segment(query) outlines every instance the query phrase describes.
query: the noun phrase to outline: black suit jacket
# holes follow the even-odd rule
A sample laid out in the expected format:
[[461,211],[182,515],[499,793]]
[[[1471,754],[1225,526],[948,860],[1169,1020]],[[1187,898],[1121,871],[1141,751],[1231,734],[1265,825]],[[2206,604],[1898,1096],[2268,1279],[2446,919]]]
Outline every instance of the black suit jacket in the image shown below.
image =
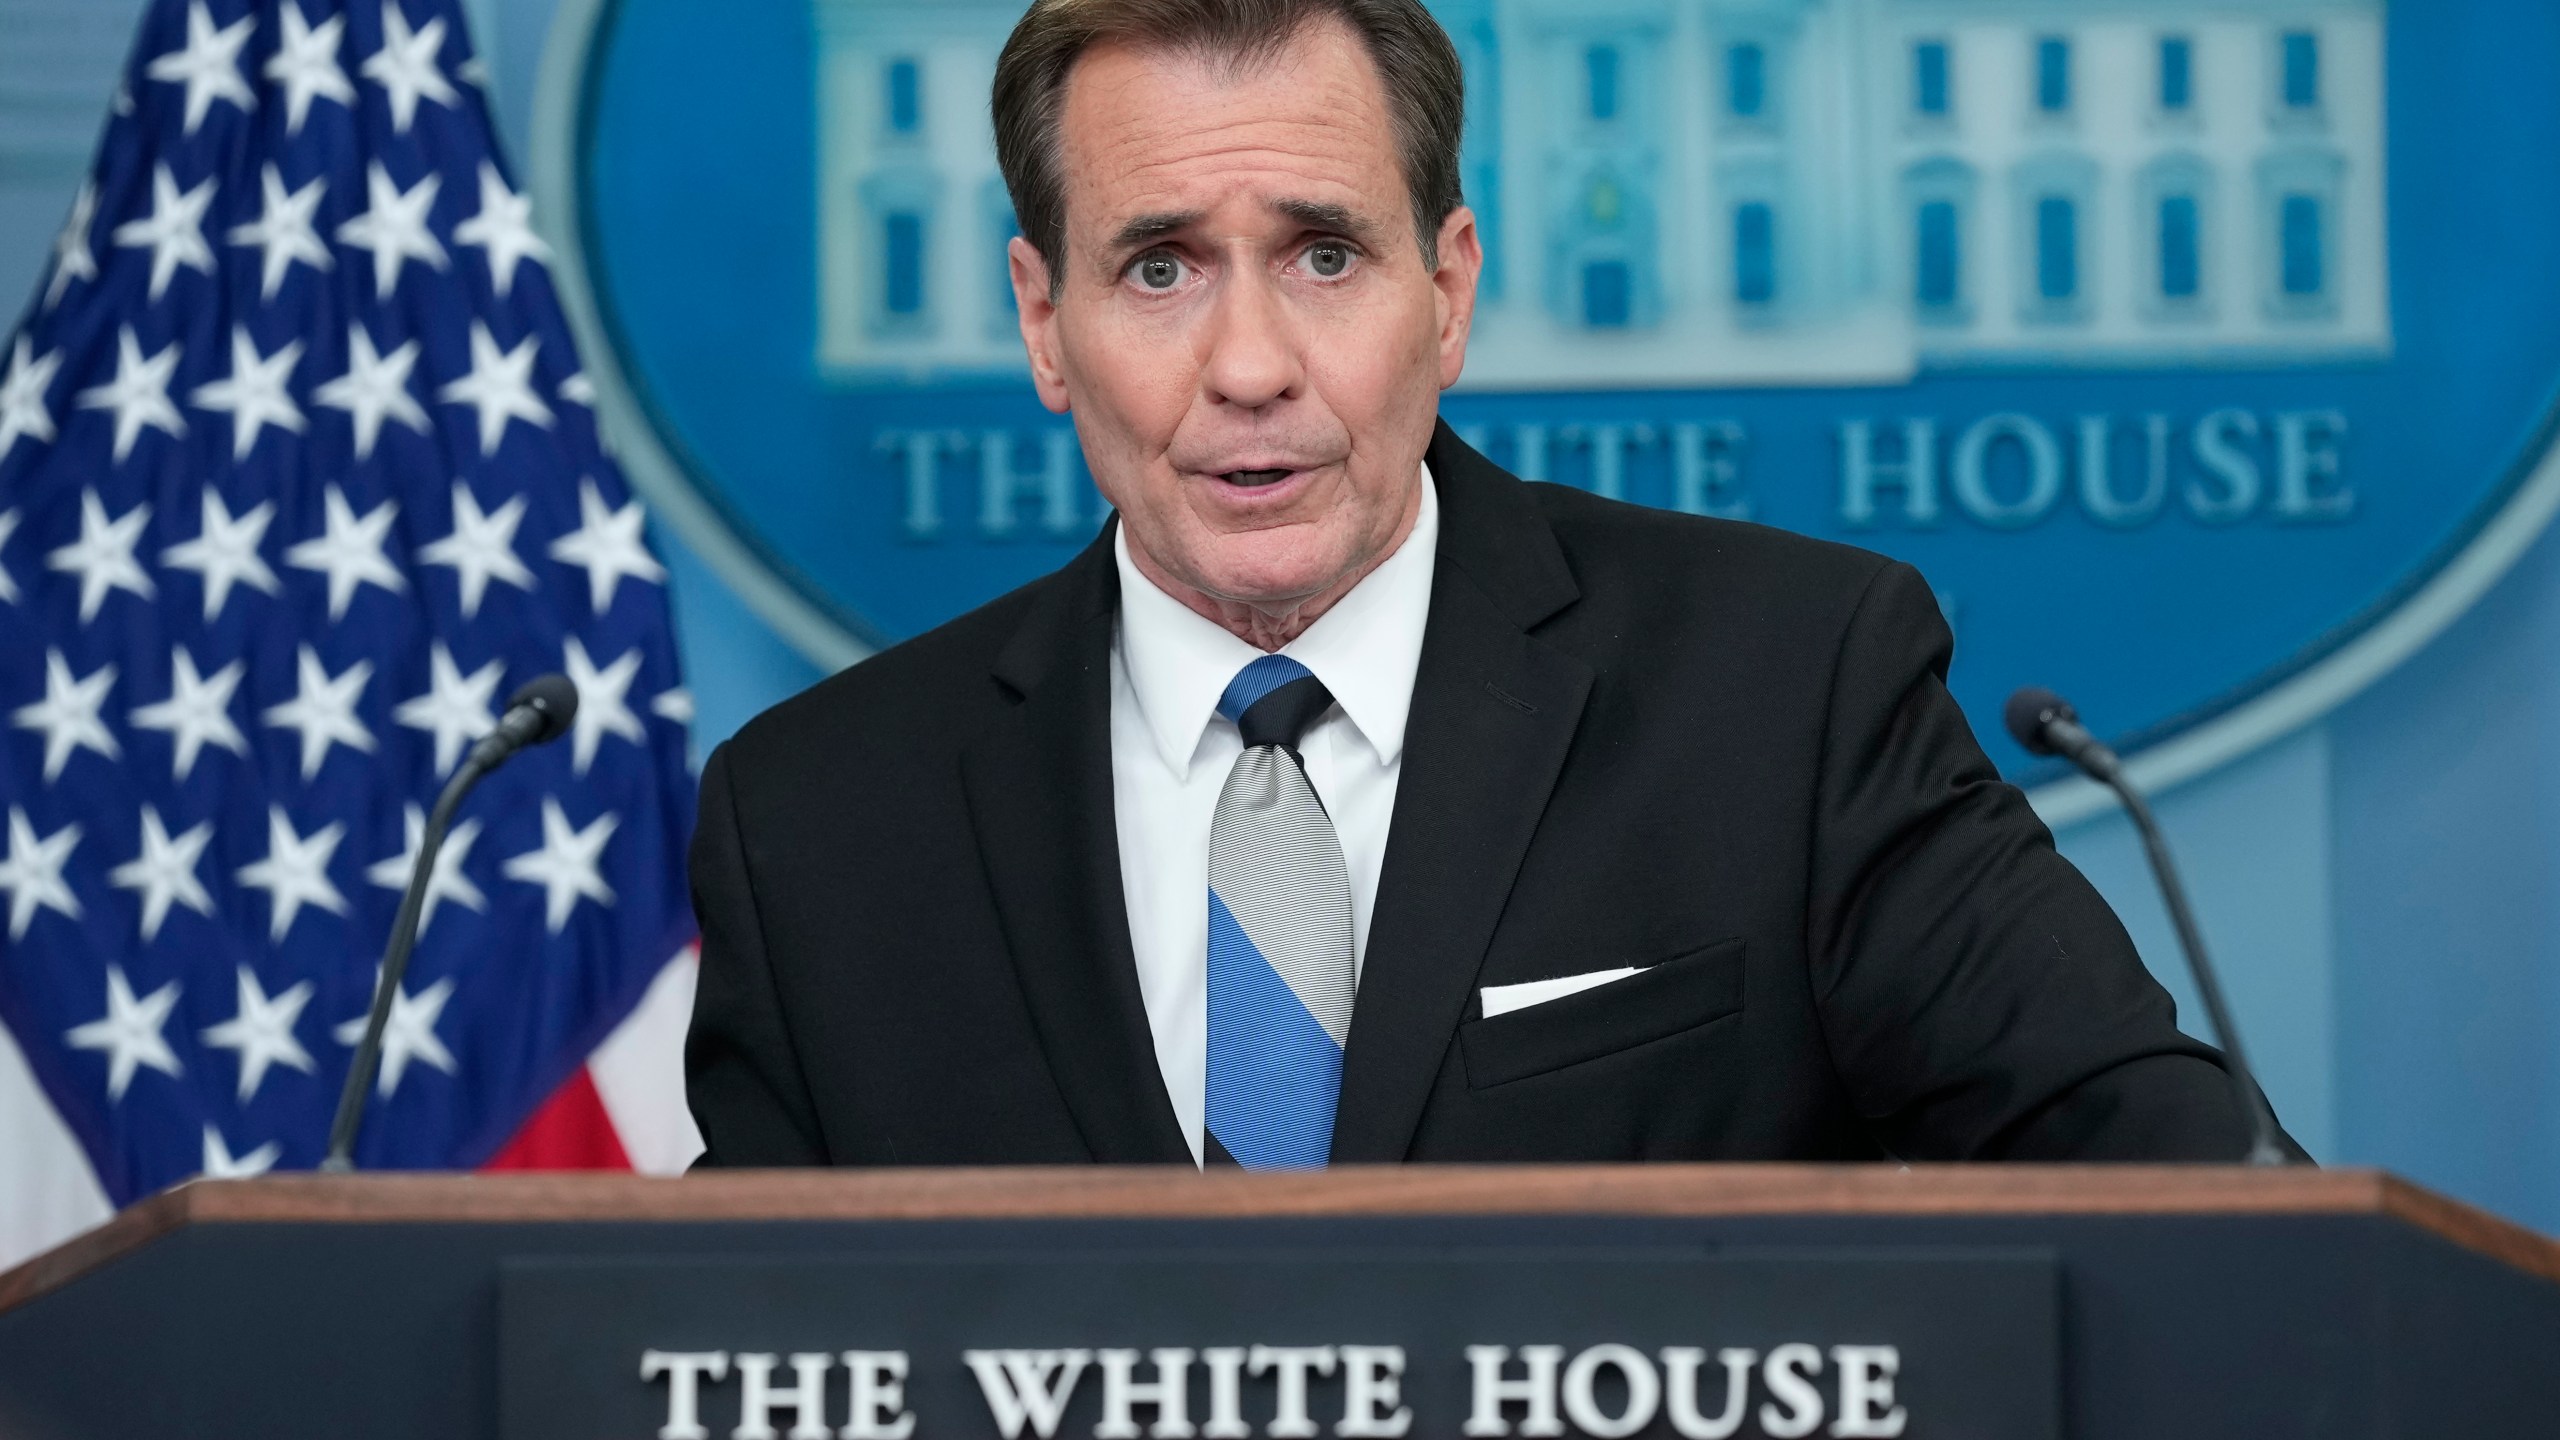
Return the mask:
[[[2236,1159],[2247,1134],[2214,1051],[2185,1037],[2116,918],[1984,757],[1943,684],[1952,640],[1920,575],[1879,556],[1755,526],[1673,515],[1509,477],[1441,427],[1429,452],[1443,516],[1431,602],[1390,835],[1347,1048],[1333,1150],[1335,1161],[1962,1158]],[[1066,568],[777,705],[713,753],[691,864],[704,963],[687,1058],[691,1099],[713,1165],[1188,1162],[1142,1010],[1119,873],[1109,743],[1109,653],[1119,586],[1107,532]],[[1642,974],[1509,1014],[1482,1019],[1478,988],[1624,966]]]

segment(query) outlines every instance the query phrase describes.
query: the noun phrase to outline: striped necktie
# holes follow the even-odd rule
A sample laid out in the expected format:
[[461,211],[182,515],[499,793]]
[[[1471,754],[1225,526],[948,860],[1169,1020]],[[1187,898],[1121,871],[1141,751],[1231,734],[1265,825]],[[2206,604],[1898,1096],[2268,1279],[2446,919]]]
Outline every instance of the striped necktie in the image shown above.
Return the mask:
[[1208,1018],[1204,1152],[1208,1163],[1260,1168],[1322,1166],[1329,1153],[1355,985],[1350,888],[1343,853],[1332,822],[1307,778],[1297,747],[1300,737],[1334,702],[1326,688],[1297,661],[1271,654],[1245,665],[1223,694],[1217,710],[1240,726],[1244,748],[1220,793],[1211,828],[1209,875]]

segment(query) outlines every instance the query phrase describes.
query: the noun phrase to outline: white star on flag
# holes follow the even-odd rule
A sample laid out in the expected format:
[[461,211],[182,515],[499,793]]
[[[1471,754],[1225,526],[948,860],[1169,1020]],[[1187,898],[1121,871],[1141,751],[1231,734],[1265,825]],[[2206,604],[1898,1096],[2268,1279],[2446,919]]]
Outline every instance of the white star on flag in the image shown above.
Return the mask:
[[185,435],[187,428],[182,416],[167,396],[167,386],[181,358],[181,345],[174,339],[155,356],[144,358],[132,327],[126,326],[120,330],[117,374],[109,383],[84,390],[75,398],[78,408],[114,410],[115,416],[114,459],[120,463],[128,456],[144,426],[159,429],[174,438]]
[[184,48],[153,58],[145,73],[152,79],[186,86],[184,135],[193,136],[216,98],[231,103],[245,112],[255,108],[257,97],[238,68],[237,57],[256,26],[254,13],[217,30],[202,0],[191,0],[188,13],[188,39]]
[[281,806],[270,805],[270,845],[268,857],[241,868],[236,875],[240,884],[270,891],[272,908],[270,940],[281,943],[304,905],[314,905],[340,916],[347,914],[347,903],[326,872],[345,833],[343,822],[332,822],[307,837],[297,834]]
[[196,867],[215,830],[213,822],[205,821],[174,838],[168,834],[155,807],[147,804],[142,809],[141,853],[133,860],[113,868],[108,879],[112,886],[140,891],[142,898],[140,932],[146,944],[155,938],[172,904],[181,904],[208,917],[214,916],[213,902],[196,874]]
[[[0,551],[4,549],[20,523],[19,513],[14,508],[0,511]],[[0,602],[16,603],[20,597],[15,581],[4,564],[0,564]]]
[[50,443],[57,433],[44,397],[63,361],[59,348],[41,357],[34,357],[29,339],[23,332],[14,340],[8,373],[0,379],[0,458],[5,458],[19,437],[25,436],[37,442]]
[[213,744],[245,758],[249,755],[246,739],[228,712],[234,695],[246,671],[246,661],[236,659],[208,678],[200,676],[192,656],[182,647],[172,646],[172,695],[166,700],[135,708],[130,719],[135,727],[166,732],[173,738],[173,778],[184,782],[204,745]]
[[662,582],[666,571],[648,552],[642,534],[646,514],[636,498],[617,510],[607,506],[593,479],[582,479],[580,494],[581,527],[555,540],[548,552],[553,559],[587,570],[592,610],[600,617],[609,611],[621,579],[626,576],[652,582]]
[[539,336],[529,335],[511,351],[501,351],[484,323],[475,319],[470,332],[472,363],[469,373],[439,389],[438,398],[445,403],[469,405],[477,410],[480,447],[483,456],[494,454],[511,416],[547,429],[554,422],[553,412],[533,391],[529,381],[539,345]]
[[313,394],[317,404],[347,411],[353,420],[356,456],[360,460],[370,457],[384,419],[394,419],[423,436],[431,428],[425,411],[408,389],[409,378],[420,353],[416,340],[405,341],[387,356],[379,355],[367,332],[360,326],[350,326],[349,368],[344,375],[320,385]]
[[234,1157],[215,1126],[208,1124],[203,1127],[202,1179],[213,1180],[250,1178],[266,1173],[282,1158],[281,1142],[270,1141],[243,1155]]
[[[449,1075],[458,1073],[458,1065],[434,1030],[455,983],[449,976],[412,997],[405,989],[395,990],[381,1045],[378,1093],[386,1099],[393,1095],[413,1058]],[[361,1043],[370,1015],[361,1014],[335,1027],[332,1034],[342,1044],[353,1048]]]
[[552,255],[546,243],[532,230],[529,220],[531,201],[510,191],[493,163],[484,159],[479,166],[480,210],[474,217],[457,225],[453,233],[457,244],[483,248],[491,272],[495,294],[503,300],[509,295],[517,264],[527,258],[546,262]]
[[450,773],[468,745],[494,729],[495,721],[490,702],[503,673],[504,662],[495,658],[468,677],[463,676],[442,640],[430,647],[430,690],[395,707],[394,718],[398,723],[434,734],[437,776]]
[[314,98],[326,98],[352,108],[356,100],[355,89],[336,59],[345,24],[344,15],[334,16],[314,28],[305,20],[299,5],[289,0],[280,7],[282,33],[276,52],[261,72],[285,91],[288,115],[287,136],[298,135]]
[[325,272],[334,268],[334,257],[314,229],[313,219],[327,187],[325,178],[315,178],[298,191],[286,191],[278,168],[271,161],[262,170],[263,211],[259,219],[232,227],[226,238],[235,246],[258,246],[262,252],[261,300],[272,300],[295,260]]
[[489,582],[494,578],[529,592],[535,588],[535,578],[513,549],[514,537],[526,511],[526,497],[517,494],[493,512],[482,512],[467,484],[457,480],[453,486],[453,528],[448,535],[421,548],[418,556],[423,563],[447,566],[456,570],[461,612],[466,620],[474,618]]
[[385,556],[382,546],[397,513],[397,501],[386,499],[361,518],[356,517],[339,487],[332,483],[324,493],[324,535],[295,544],[285,552],[288,565],[328,575],[329,617],[333,622],[342,619],[359,586],[368,583],[398,594],[405,590],[405,577]]
[[101,717],[101,708],[118,672],[111,662],[86,677],[76,679],[59,648],[47,648],[45,694],[41,700],[19,707],[12,716],[16,727],[45,732],[44,779],[49,785],[57,779],[76,749],[88,748],[112,760],[120,757],[118,742]]
[[191,191],[180,192],[166,162],[155,165],[152,181],[154,200],[153,214],[118,225],[112,236],[121,247],[152,249],[152,269],[148,296],[157,303],[181,264],[211,276],[215,268],[214,256],[201,231],[202,218],[213,198],[217,183],[210,175]]
[[395,134],[408,133],[421,97],[451,108],[459,98],[437,64],[447,25],[440,16],[413,33],[395,0],[386,0],[383,9],[384,46],[362,63],[360,73],[383,88],[390,108]]
[[90,238],[96,212],[96,194],[93,180],[84,179],[76,195],[72,211],[54,243],[54,266],[45,291],[44,309],[50,311],[74,280],[95,280],[99,273]]
[[161,1032],[180,993],[180,982],[172,979],[148,997],[136,999],[120,966],[108,965],[108,1012],[103,1018],[79,1026],[66,1033],[67,1042],[77,1048],[104,1051],[109,1055],[108,1099],[119,1103],[139,1068],[147,1067],[176,1078],[183,1069]]
[[650,702],[651,713],[681,725],[688,725],[695,719],[695,702],[689,691],[683,688],[672,688],[663,692]]
[[[481,821],[468,818],[451,827],[438,850],[428,878],[418,928],[419,937],[424,937],[439,904],[449,899],[474,912],[486,911],[486,897],[463,871],[469,851],[481,832]],[[404,809],[404,850],[371,865],[365,874],[373,884],[396,892],[405,891],[423,839],[425,818],[421,807],[412,801]]]
[[397,284],[405,261],[414,258],[441,272],[448,264],[447,252],[428,226],[428,216],[441,184],[441,176],[431,171],[406,193],[398,189],[379,160],[369,162],[367,174],[369,210],[342,223],[335,233],[340,243],[373,251],[376,300],[387,299]]
[[616,895],[602,877],[598,863],[605,846],[618,825],[618,815],[608,811],[582,830],[572,828],[556,798],[545,796],[543,814],[544,841],[541,848],[506,860],[502,870],[506,877],[541,885],[546,891],[546,924],[554,936],[563,930],[580,897],[610,908]]
[[275,513],[274,501],[261,501],[242,516],[232,516],[216,488],[208,484],[201,496],[201,525],[198,537],[166,547],[161,556],[164,566],[195,571],[203,578],[205,620],[209,623],[220,613],[234,585],[244,583],[271,596],[282,594],[280,581],[258,550]]
[[639,744],[647,743],[643,726],[627,705],[626,696],[643,658],[637,648],[628,651],[601,672],[595,667],[580,639],[573,635],[566,638],[564,653],[567,674],[580,697],[572,724],[573,772],[583,777],[608,732]]
[[271,424],[300,435],[306,428],[305,416],[289,394],[289,379],[305,348],[300,340],[289,341],[273,355],[262,357],[245,326],[234,325],[231,346],[231,372],[228,377],[199,386],[190,397],[199,408],[231,414],[234,428],[233,455],[235,462],[246,459],[262,428]]
[[370,660],[358,660],[337,677],[330,677],[313,647],[305,643],[298,652],[298,693],[294,699],[272,706],[263,713],[267,726],[298,729],[301,737],[301,771],[306,782],[317,773],[333,742],[367,754],[375,750],[375,738],[354,712],[363,688],[374,670]]
[[51,909],[75,921],[83,914],[75,894],[64,881],[62,871],[82,835],[82,826],[70,823],[50,836],[38,837],[22,807],[12,806],[9,812],[9,851],[0,861],[0,889],[10,892],[9,936],[13,942],[22,939],[39,909]]
[[244,1105],[255,1096],[269,1067],[278,1063],[307,1074],[315,1073],[315,1062],[294,1033],[301,1014],[315,990],[310,980],[299,981],[273,997],[265,992],[250,967],[242,965],[237,968],[238,1008],[234,1018],[206,1029],[202,1034],[205,1044],[238,1052],[240,1071],[237,1098]]
[[132,554],[150,514],[149,503],[140,503],[121,517],[109,518],[94,490],[83,490],[81,532],[77,540],[48,554],[46,564],[53,571],[80,574],[82,591],[79,617],[84,625],[94,618],[111,589],[123,589],[149,600],[156,593],[153,584]]

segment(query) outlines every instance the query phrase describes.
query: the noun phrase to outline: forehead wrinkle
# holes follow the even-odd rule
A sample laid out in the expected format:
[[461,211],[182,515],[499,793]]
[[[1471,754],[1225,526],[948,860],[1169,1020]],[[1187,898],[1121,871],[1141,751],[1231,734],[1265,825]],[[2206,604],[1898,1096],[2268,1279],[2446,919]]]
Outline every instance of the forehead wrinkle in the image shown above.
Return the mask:
[[[1243,141],[1177,156],[1144,161],[1121,174],[1119,188],[1136,192],[1124,203],[1144,209],[1112,229],[1123,233],[1138,221],[1159,215],[1182,214],[1202,218],[1261,175],[1278,172],[1287,178],[1262,188],[1335,193],[1350,200],[1288,197],[1264,202],[1266,206],[1297,219],[1303,217],[1285,206],[1314,207],[1357,217],[1369,207],[1354,166],[1335,153],[1280,148],[1258,141]],[[1073,176],[1072,187],[1098,200],[1092,192],[1105,188],[1091,171]],[[1201,178],[1213,182],[1216,189],[1206,205],[1194,202]],[[1389,203],[1401,204],[1401,191]]]
[[[1060,127],[1069,215],[1091,218],[1067,227],[1116,252],[1172,232],[1149,223],[1161,216],[1184,214],[1196,225],[1241,196],[1265,210],[1333,230],[1371,246],[1393,228],[1376,217],[1401,214],[1405,204],[1403,162],[1372,62],[1350,31],[1315,25],[1259,64],[1233,68],[1202,57],[1113,44],[1086,55],[1069,76]],[[1349,76],[1316,60],[1316,53],[1333,44],[1350,48],[1360,62]],[[1320,217],[1303,206],[1332,207]],[[1304,203],[1289,209],[1274,195]]]

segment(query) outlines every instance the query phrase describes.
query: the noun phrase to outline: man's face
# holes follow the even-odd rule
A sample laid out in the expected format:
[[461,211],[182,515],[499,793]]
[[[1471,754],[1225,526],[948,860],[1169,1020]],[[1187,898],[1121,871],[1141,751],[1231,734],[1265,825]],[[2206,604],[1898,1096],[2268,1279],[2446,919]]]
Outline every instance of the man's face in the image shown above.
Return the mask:
[[1438,393],[1459,376],[1481,254],[1470,213],[1461,208],[1441,229],[1438,268],[1423,263],[1383,86],[1360,40],[1343,26],[1310,27],[1272,62],[1237,72],[1218,60],[1116,44],[1088,50],[1070,73],[1060,119],[1066,241],[1053,304],[1048,263],[1022,239],[1012,242],[1012,275],[1036,384],[1052,411],[1071,411],[1098,488],[1119,511],[1141,569],[1218,601],[1279,617],[1328,603],[1400,544],[1418,507],[1420,460],[1432,433]]

